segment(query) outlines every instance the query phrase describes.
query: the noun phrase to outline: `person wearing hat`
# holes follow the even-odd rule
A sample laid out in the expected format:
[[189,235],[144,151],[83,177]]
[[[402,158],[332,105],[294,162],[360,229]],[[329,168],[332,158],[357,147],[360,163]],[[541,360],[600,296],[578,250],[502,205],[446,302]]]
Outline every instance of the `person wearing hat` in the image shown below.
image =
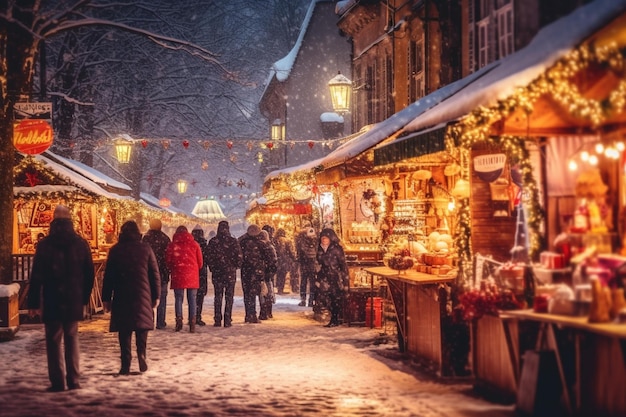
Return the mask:
[[81,388],[80,384],[78,322],[84,318],[84,308],[89,302],[94,282],[95,272],[89,243],[75,232],[69,208],[63,205],[59,205],[55,208],[48,236],[43,238],[38,244],[34,256],[27,297],[29,316],[34,317],[40,314],[44,325],[48,371],[48,375],[51,385],[47,390],[51,392],[65,391],[66,382],[69,390]]
[[246,233],[239,238],[239,242],[243,258],[241,269],[241,281],[244,298],[245,318],[245,323],[261,323],[257,317],[256,304],[256,300],[260,294],[261,282],[265,279],[266,273],[266,262],[264,254],[264,245],[260,238],[261,230],[258,225],[252,224],[248,228]]
[[265,284],[267,292],[259,294],[260,311],[259,316],[259,320],[266,320],[273,317],[272,308],[275,301],[273,281],[275,275],[277,271],[278,263],[277,253],[274,244],[270,241],[269,234],[266,230],[261,230],[259,237],[263,245],[263,257],[265,265],[265,276],[263,280]]
[[316,275],[318,267],[317,260],[317,254],[318,238],[314,228],[309,226],[304,229],[297,235],[295,240],[296,244],[296,256],[300,271],[300,301],[299,306],[305,306],[307,302],[307,285],[309,291],[308,306],[313,308],[317,297]]
[[318,280],[321,286],[321,290],[325,295],[328,300],[331,315],[330,322],[324,327],[334,327],[339,325],[339,318],[343,302],[344,293],[348,290],[349,285],[348,270],[344,251],[336,234],[333,229],[326,228],[321,231],[319,245],[317,251],[317,260],[320,266],[318,274]]
[[[236,238],[231,235],[228,221],[219,221],[216,235],[209,240],[208,245],[208,266],[211,272],[211,280],[214,287],[214,327],[220,327],[222,324],[222,318],[224,327],[232,327],[232,313],[236,281],[236,270],[241,267],[242,261],[242,255],[240,246]],[[222,311],[222,305],[224,305],[223,314]]]
[[148,244],[152,249],[155,255],[159,269],[160,279],[160,299],[157,308],[156,329],[163,329],[168,325],[165,321],[168,289],[168,285],[170,278],[170,273],[165,258],[167,246],[171,243],[171,239],[162,231],[162,223],[160,219],[155,218],[150,220],[148,232],[143,236],[142,241]]

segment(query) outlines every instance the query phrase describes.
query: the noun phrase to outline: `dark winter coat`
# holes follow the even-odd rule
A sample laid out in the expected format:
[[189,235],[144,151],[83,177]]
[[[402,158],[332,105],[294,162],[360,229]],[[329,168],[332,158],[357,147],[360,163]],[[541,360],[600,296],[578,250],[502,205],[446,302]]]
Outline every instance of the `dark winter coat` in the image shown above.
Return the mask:
[[170,275],[167,265],[165,257],[167,246],[171,243],[171,239],[166,234],[160,230],[153,230],[151,229],[143,236],[142,241],[149,244],[153,251],[157,260],[161,282],[165,283],[169,282]]
[[228,222],[223,221],[218,224],[216,236],[210,239],[208,243],[208,267],[213,273],[213,280],[233,275],[242,264],[243,258],[240,245],[236,238],[231,235]]
[[264,280],[267,282],[273,281],[273,278],[277,271],[279,267],[279,261],[275,247],[269,239],[269,235],[265,240],[262,234],[261,242],[263,245],[263,255],[265,266],[265,276]]
[[[331,229],[324,229],[320,234],[320,243],[317,252],[317,260],[320,266],[320,270],[318,273],[318,279],[322,284],[322,286],[326,285],[331,292],[339,292],[348,288],[349,282],[348,270],[344,251],[335,232]],[[321,239],[324,235],[330,238],[330,244],[325,252],[321,245]]]
[[122,231],[119,236],[119,242],[110,248],[105,268],[102,292],[102,301],[111,303],[111,318],[109,331],[114,332],[122,331],[127,332],[137,330],[151,330],[154,326],[154,307],[160,296],[161,283],[157,259],[150,246],[146,243],[141,241],[141,236],[138,229]]
[[37,246],[33,261],[27,298],[28,309],[36,309],[43,308],[42,319],[44,323],[56,321],[66,322],[82,320],[84,315],[83,307],[88,304],[93,286],[95,273],[91,252],[88,242],[76,233],[71,219],[58,218],[51,222],[49,235],[41,240]]
[[317,268],[317,258],[318,238],[313,229],[309,228],[298,234],[295,240],[296,242],[296,247],[297,259],[300,265],[301,271],[305,272],[316,272]]
[[206,294],[207,290],[208,270],[207,268],[208,264],[208,258],[209,258],[207,241],[204,237],[204,231],[199,228],[197,229],[193,229],[191,233],[195,241],[199,244],[202,254],[203,260],[203,264],[199,271],[199,284],[200,282],[198,293]]
[[296,257],[293,245],[291,241],[286,237],[286,232],[282,229],[277,229],[274,241],[274,245],[278,261],[278,272],[282,272],[285,273],[291,270],[293,262],[296,262]]
[[171,274],[171,289],[195,289],[199,288],[199,271],[203,264],[203,255],[200,247],[191,234],[187,231],[182,231],[174,234],[172,242],[168,247],[166,251],[166,261]]
[[252,236],[246,233],[240,238],[239,242],[243,258],[241,269],[241,274],[242,280],[246,280],[250,282],[259,282],[265,280],[267,272],[266,268],[267,264],[271,262],[271,258],[268,258],[268,251],[264,243],[261,241],[260,236]]

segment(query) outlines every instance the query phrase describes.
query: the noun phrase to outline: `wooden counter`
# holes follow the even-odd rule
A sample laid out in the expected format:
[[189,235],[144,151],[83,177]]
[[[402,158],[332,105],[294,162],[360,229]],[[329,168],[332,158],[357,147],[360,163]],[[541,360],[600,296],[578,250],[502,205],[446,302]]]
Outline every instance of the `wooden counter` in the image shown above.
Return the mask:
[[441,290],[440,285],[454,281],[457,277],[439,276],[417,272],[413,270],[399,271],[386,267],[369,267],[364,270],[373,275],[377,275],[386,279],[388,284],[388,288],[395,308],[398,325],[398,342],[400,350],[435,365],[438,375],[453,375],[448,343],[455,343],[446,339],[443,329],[448,318],[446,313],[447,293],[445,289]]
[[[626,414],[626,336],[626,324],[608,323],[588,323],[588,318],[540,313],[536,313],[531,310],[512,310],[501,314],[506,329],[520,321],[530,321],[539,323],[540,329],[537,337],[535,350],[552,350],[556,357],[558,371],[563,391],[562,402],[569,415],[585,416],[622,417]],[[509,351],[514,348],[509,345]],[[511,352],[510,357],[516,356]]]

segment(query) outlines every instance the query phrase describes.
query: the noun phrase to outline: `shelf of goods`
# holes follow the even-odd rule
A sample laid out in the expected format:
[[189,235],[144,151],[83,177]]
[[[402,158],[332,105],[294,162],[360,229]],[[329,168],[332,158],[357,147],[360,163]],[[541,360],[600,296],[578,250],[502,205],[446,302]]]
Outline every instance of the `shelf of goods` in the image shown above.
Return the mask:
[[417,229],[427,234],[432,229],[436,228],[437,218],[436,214],[431,214],[427,209],[429,205],[436,203],[435,199],[422,199],[418,200],[397,200],[394,202],[393,215],[395,222],[393,232],[395,234],[410,234],[415,233]]
[[376,227],[373,223],[369,222],[352,222],[351,229],[347,231],[347,239],[350,244],[380,244],[380,234]]

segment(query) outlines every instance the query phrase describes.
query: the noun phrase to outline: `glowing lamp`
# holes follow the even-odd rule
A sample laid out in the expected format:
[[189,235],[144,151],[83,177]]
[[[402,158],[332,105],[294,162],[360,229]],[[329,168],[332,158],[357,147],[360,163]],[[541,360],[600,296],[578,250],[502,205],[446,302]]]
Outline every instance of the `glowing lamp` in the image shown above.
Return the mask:
[[285,125],[278,119],[276,120],[275,120],[271,127],[271,139],[272,141],[283,140],[285,139]]
[[188,185],[188,182],[182,179],[179,179],[177,182],[177,187],[178,193],[182,194],[186,193]]
[[328,82],[332,102],[333,110],[339,114],[350,112],[350,98],[352,87],[352,82],[340,72]]
[[132,141],[121,138],[114,140],[115,151],[116,153],[116,158],[120,164],[128,164],[130,160],[132,147],[133,143]]

